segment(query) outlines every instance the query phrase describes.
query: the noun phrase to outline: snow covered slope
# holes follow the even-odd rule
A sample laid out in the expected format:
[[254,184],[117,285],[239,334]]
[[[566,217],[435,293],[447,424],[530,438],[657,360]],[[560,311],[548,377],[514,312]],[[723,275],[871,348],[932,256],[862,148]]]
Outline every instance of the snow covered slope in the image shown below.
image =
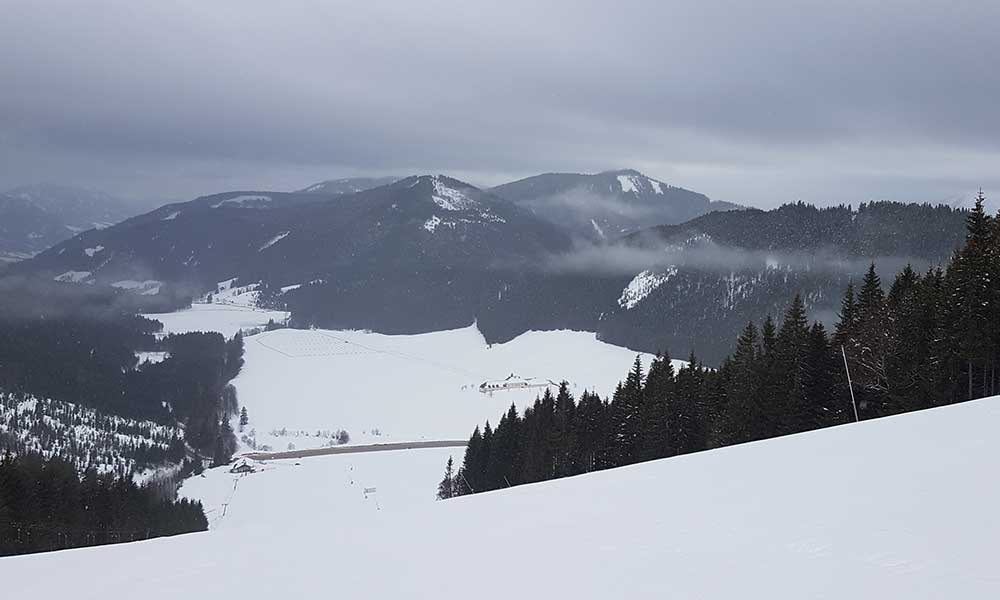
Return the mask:
[[[202,501],[213,533],[234,530],[246,531],[261,526],[267,529],[294,526],[303,514],[322,515],[335,513],[369,521],[379,511],[395,512],[428,506],[434,504],[437,480],[441,478],[444,466],[449,456],[460,462],[463,449],[446,448],[337,455],[297,460],[280,460],[252,464],[259,471],[243,477],[229,473],[229,468],[210,469],[202,476],[187,479],[180,491],[181,495]],[[375,488],[375,492],[366,494],[366,489]],[[293,506],[294,510],[282,510]]]
[[[329,595],[354,598],[526,597],[531,598],[1000,598],[995,558],[1000,548],[1000,481],[995,476],[1000,448],[1000,397],[985,400],[442,502],[428,499],[439,473],[430,471],[445,451],[393,452],[367,456],[331,456],[271,465],[273,470],[249,475],[234,486],[232,476],[209,473],[203,485],[218,477],[218,490],[236,487],[225,522],[207,533],[124,545],[1,559],[0,578],[12,583],[16,597],[132,598],[139,589],[144,600],[218,596],[246,600]],[[93,577],[114,565],[114,578]],[[367,500],[359,486],[378,489]]]
[[[489,346],[474,325],[463,329],[416,335],[392,336],[364,332],[280,329],[250,337],[245,340],[245,367],[235,381],[240,404],[247,408],[257,442],[283,451],[290,442],[298,448],[326,445],[330,437],[312,435],[318,430],[347,429],[353,442],[392,441],[426,439],[465,439],[476,425],[490,419],[494,424],[513,401],[520,409],[533,402],[542,390],[537,388],[482,394],[477,387],[486,380],[501,379],[513,374],[545,380],[568,381],[577,397],[587,388],[608,397],[627,372],[636,354],[629,350],[599,342],[592,333],[564,331],[526,333],[507,343]],[[287,435],[273,435],[274,430],[287,430]],[[652,357],[643,355],[646,367]]]

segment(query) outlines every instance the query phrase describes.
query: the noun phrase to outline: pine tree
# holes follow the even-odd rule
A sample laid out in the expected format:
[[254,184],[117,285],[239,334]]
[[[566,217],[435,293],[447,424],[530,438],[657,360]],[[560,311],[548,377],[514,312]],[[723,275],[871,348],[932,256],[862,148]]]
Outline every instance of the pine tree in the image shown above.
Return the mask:
[[668,424],[674,384],[674,371],[669,355],[657,355],[652,362],[643,388],[642,426],[640,460],[649,460],[671,456],[673,452],[670,441]]
[[642,431],[642,408],[643,400],[642,395],[644,378],[641,360],[638,355],[624,383],[619,387],[614,396],[611,405],[618,465],[630,464],[638,459],[639,442]]
[[521,481],[522,466],[520,452],[521,443],[520,439],[522,424],[515,407],[512,403],[506,414],[502,416],[498,427],[494,432],[493,450],[491,454],[493,461],[491,471],[499,485],[507,486],[518,485]]
[[247,410],[244,405],[241,409],[239,421],[239,431],[242,433],[249,422]]
[[850,405],[849,392],[846,387],[846,380],[841,376],[843,384],[839,384],[838,354],[831,345],[822,323],[816,322],[810,328],[805,350],[805,370],[803,376],[803,390],[806,403],[802,406],[803,412],[799,416],[799,430],[803,431],[845,423],[853,419],[853,410]]
[[610,439],[607,413],[608,408],[605,402],[596,394],[585,391],[581,396],[577,409],[574,427],[574,462],[579,472],[586,473],[601,469],[609,466],[607,459],[608,446]]
[[705,383],[706,371],[693,353],[689,355],[688,364],[677,373],[674,400],[671,404],[668,426],[671,444],[676,454],[683,454],[707,449],[709,429],[706,421],[705,392]]
[[[974,208],[967,218],[966,244],[954,257],[946,272],[945,284],[948,294],[946,320],[950,343],[957,351],[959,360],[964,364],[966,387],[965,399],[972,399],[988,393],[993,373],[992,360],[996,352],[993,344],[1000,329],[991,319],[998,311],[994,297],[997,271],[996,262],[992,259],[996,253],[991,247],[995,239],[992,218],[985,213],[985,198],[980,191]],[[981,387],[975,385],[978,378]]]
[[885,296],[874,263],[871,263],[862,283],[858,296],[857,329],[847,349],[853,377],[857,384],[858,408],[863,418],[882,416],[887,412],[889,403],[889,357],[891,347],[885,313]]
[[438,486],[437,499],[441,500],[451,498],[455,495],[454,491],[455,483],[455,476],[453,470],[453,459],[450,455],[446,465],[444,477]]
[[782,435],[805,430],[809,427],[810,418],[809,400],[805,389],[806,369],[806,356],[809,337],[809,331],[804,304],[800,295],[796,294],[785,314],[777,340],[777,370],[775,379],[781,390],[764,401],[770,403],[765,409],[772,418],[773,431],[769,435]]
[[[738,338],[735,352],[726,373],[731,377],[727,394],[729,401],[728,410],[721,428],[721,442],[726,445],[740,443],[766,437],[771,427],[770,420],[761,406],[759,373],[758,368],[758,331],[753,322],[748,322]],[[680,388],[681,376],[687,369],[682,369],[677,381]]]
[[860,324],[866,321],[880,318],[882,313],[884,300],[884,293],[881,285],[881,281],[876,269],[874,261],[869,266],[862,283],[862,286],[858,294],[857,307],[857,319]]
[[858,325],[858,307],[855,295],[853,283],[849,282],[846,288],[844,296],[841,302],[841,307],[836,325],[834,339],[834,343],[839,346],[848,344],[851,336],[856,333]]
[[575,417],[576,405],[573,396],[569,393],[568,382],[564,381],[560,384],[555,400],[554,411],[554,424],[551,445],[553,449],[554,466],[555,476],[560,477],[572,474],[574,470],[572,457],[573,439],[574,430],[573,423]]
[[474,430],[467,444],[462,466],[459,471],[457,496],[474,493],[481,491],[482,457],[482,435],[478,426]]
[[492,455],[493,453],[493,431],[487,419],[483,430],[481,451],[477,463],[477,478],[478,485],[477,489],[484,491],[498,489],[500,486],[496,476],[495,459]]

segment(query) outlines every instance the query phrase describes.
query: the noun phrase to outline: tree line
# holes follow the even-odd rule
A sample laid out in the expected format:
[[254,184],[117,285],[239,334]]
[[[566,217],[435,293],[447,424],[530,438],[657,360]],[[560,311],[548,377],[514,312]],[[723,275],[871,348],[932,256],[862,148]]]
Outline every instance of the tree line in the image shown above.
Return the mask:
[[131,478],[102,475],[91,469],[80,475],[72,464],[57,457],[46,459],[32,453],[14,457],[8,454],[0,462],[0,556],[124,542],[205,530],[208,524],[201,503],[196,501],[164,499],[157,490],[136,485]]
[[493,428],[489,422],[472,432],[461,466],[456,469],[450,458],[437,492],[440,498],[475,493],[847,423],[998,394],[997,366],[1000,361],[1000,218],[986,214],[982,192],[966,219],[966,240],[945,267],[935,267],[920,275],[908,266],[896,275],[886,294],[873,263],[858,288],[848,284],[834,331],[830,334],[820,322],[810,323],[802,296],[794,296],[779,323],[767,316],[761,324],[748,323],[737,339],[734,351],[716,368],[707,368],[693,356],[676,371],[667,355],[658,355],[645,373],[639,357],[609,401],[585,390],[577,402],[565,381],[554,394],[548,389],[520,415],[513,404]]

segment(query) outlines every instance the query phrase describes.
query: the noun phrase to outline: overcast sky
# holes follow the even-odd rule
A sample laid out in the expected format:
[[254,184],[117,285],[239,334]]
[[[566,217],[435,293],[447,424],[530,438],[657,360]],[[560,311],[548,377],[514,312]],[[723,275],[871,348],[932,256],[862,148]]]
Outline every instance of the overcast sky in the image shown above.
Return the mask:
[[767,207],[799,199],[820,204],[885,199],[957,203],[982,185],[997,201],[1000,190],[1000,2],[993,0],[822,2],[593,1],[334,1],[172,0],[168,2],[0,0],[0,189],[36,182],[74,183],[133,198],[182,199],[229,189],[293,189],[339,175],[443,172],[482,185],[549,171],[592,171],[628,167],[718,199]]

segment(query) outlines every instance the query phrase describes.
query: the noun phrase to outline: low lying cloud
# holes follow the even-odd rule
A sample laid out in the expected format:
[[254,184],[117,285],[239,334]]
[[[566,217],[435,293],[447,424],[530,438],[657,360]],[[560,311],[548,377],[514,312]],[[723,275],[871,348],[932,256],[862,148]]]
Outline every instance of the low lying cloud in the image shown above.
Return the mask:
[[605,275],[633,275],[644,270],[661,270],[670,267],[685,267],[722,273],[769,269],[850,275],[864,273],[873,260],[881,277],[888,279],[908,264],[920,271],[931,265],[926,259],[898,256],[881,256],[872,258],[850,257],[831,249],[798,252],[788,251],[766,251],[748,250],[722,246],[707,240],[699,240],[693,244],[685,246],[675,245],[659,248],[618,245],[579,244],[570,252],[550,255],[539,267],[548,272]]

